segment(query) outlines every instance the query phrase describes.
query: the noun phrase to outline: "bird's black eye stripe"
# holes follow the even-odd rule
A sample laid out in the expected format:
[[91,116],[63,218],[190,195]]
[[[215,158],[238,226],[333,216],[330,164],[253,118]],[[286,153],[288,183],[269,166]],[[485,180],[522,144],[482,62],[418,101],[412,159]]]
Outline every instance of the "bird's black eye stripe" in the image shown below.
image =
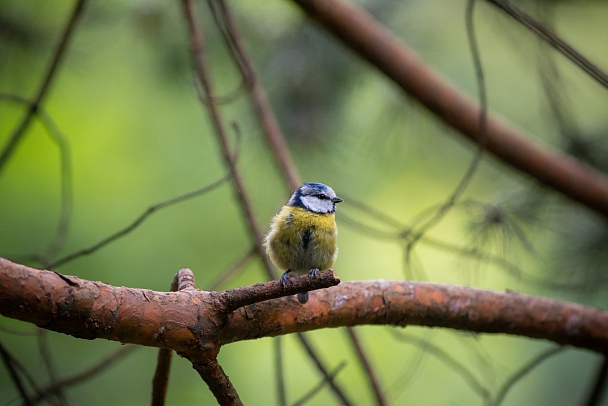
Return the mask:
[[317,198],[324,200],[326,200],[330,198],[326,195],[324,194],[320,194],[316,196],[319,197]]

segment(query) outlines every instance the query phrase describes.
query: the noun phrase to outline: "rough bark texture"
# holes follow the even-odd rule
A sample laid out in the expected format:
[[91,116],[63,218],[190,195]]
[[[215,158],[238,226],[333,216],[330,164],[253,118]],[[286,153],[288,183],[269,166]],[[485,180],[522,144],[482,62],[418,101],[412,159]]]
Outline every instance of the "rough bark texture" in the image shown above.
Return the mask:
[[[511,334],[543,339],[604,353],[608,352],[608,312],[582,305],[515,293],[503,293],[449,285],[401,281],[365,281],[345,283],[330,288],[314,291],[308,304],[302,306],[291,296],[248,305],[229,313],[227,303],[234,303],[221,296],[240,291],[210,292],[187,289],[177,292],[161,292],[112,286],[70,277],[79,286],[71,286],[53,272],[36,270],[0,258],[0,313],[5,316],[27,321],[48,329],[87,339],[100,338],[149,346],[171,348],[192,361],[205,363],[214,358],[221,345],[237,341],[307,331],[322,328],[370,324],[403,326],[418,325],[449,328],[478,332]],[[293,278],[294,284],[299,283],[300,278]],[[269,286],[260,284],[252,287]]]

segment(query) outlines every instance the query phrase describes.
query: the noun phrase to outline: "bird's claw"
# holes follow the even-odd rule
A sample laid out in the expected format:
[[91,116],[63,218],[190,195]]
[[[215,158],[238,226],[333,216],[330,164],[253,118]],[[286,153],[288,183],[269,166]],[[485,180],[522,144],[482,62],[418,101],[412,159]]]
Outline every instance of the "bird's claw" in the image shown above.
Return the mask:
[[314,278],[317,277],[318,273],[320,272],[318,268],[314,268],[316,269],[311,269],[309,272],[309,276],[310,278]]
[[286,285],[287,281],[289,278],[289,271],[286,272],[281,275],[280,280],[283,288],[284,288],[288,287]]

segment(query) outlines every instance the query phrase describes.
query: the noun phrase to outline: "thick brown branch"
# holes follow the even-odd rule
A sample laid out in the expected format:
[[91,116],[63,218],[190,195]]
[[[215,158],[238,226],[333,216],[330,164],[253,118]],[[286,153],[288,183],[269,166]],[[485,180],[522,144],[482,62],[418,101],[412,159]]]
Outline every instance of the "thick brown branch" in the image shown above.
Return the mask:
[[324,271],[311,280],[307,275],[290,278],[286,288],[277,280],[222,292],[207,292],[193,289],[189,284],[191,272],[185,268],[179,271],[176,281],[187,288],[177,292],[158,292],[149,290],[120,287],[69,277],[73,284],[68,284],[54,272],[34,269],[0,258],[0,314],[35,324],[43,328],[72,335],[79,338],[91,339],[102,338],[115,341],[172,349],[184,355],[192,353],[199,354],[202,360],[206,351],[217,353],[219,346],[217,339],[219,331],[231,311],[245,305],[315,289],[336,285],[339,281],[331,271]]
[[[339,286],[317,291],[312,298],[310,307],[296,305],[286,298],[261,303],[241,309],[231,315],[220,337],[220,344],[265,336],[273,336],[330,327],[350,326],[368,324],[382,324],[399,326],[414,325],[450,328],[474,332],[511,334],[550,340],[560,344],[570,345],[603,353],[608,349],[608,311],[587,307],[579,304],[514,293],[501,293],[465,287],[430,283],[399,281],[360,281],[343,283]],[[276,310],[281,307],[281,317],[276,317]]]
[[[223,318],[222,293],[186,289],[180,292],[159,292],[119,287],[78,279],[78,287],[69,285],[52,272],[38,270],[0,259],[0,314],[35,324],[48,329],[87,339],[100,338],[148,346],[170,348],[184,354],[218,353],[219,346],[237,341],[306,331],[323,328],[369,324],[402,326],[411,325],[443,327],[476,332],[511,334],[543,339],[604,353],[608,353],[608,312],[578,304],[513,293],[502,293],[463,287],[429,283],[394,281],[367,281],[344,283],[338,286],[316,291],[307,305],[303,306],[292,297],[270,300],[243,307]],[[289,285],[284,294],[294,294]],[[277,281],[268,282],[271,290]],[[292,280],[308,280],[306,276]]]
[[[367,13],[353,4],[338,0],[294,0],[305,12],[359,55],[377,68],[392,80],[408,94],[416,99],[439,118],[474,142],[479,142],[479,106],[430,69],[417,55],[402,44],[398,39],[379,24]],[[606,217],[608,213],[608,177],[569,156],[542,148],[528,139],[524,134],[496,116],[489,114],[484,133],[485,148],[503,161],[537,179],[545,185],[594,210]]]

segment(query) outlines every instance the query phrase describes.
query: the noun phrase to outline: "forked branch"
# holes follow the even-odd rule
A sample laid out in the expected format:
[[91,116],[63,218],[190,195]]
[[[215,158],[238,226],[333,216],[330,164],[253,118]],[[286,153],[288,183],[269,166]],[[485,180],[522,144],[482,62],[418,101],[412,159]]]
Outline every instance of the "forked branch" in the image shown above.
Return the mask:
[[[33,323],[47,329],[89,339],[102,338],[120,342],[173,349],[182,354],[192,352],[216,354],[220,346],[237,341],[308,331],[322,328],[370,324],[399,326],[414,325],[441,327],[484,333],[503,333],[547,340],[603,353],[608,352],[608,312],[574,303],[514,293],[496,292],[466,287],[406,281],[369,281],[351,282],[315,291],[307,305],[302,307],[293,297],[284,297],[307,289],[332,285],[338,282],[330,271],[323,271],[320,278],[309,279],[307,275],[291,278],[293,284],[283,288],[278,280],[224,292],[206,292],[190,289],[177,292],[160,292],[120,287],[74,278],[79,286],[68,285],[53,272],[38,270],[0,259],[0,313],[5,316]],[[251,301],[244,292],[257,289],[276,294],[259,296],[260,302],[242,307],[229,314],[225,313],[226,305]]]

